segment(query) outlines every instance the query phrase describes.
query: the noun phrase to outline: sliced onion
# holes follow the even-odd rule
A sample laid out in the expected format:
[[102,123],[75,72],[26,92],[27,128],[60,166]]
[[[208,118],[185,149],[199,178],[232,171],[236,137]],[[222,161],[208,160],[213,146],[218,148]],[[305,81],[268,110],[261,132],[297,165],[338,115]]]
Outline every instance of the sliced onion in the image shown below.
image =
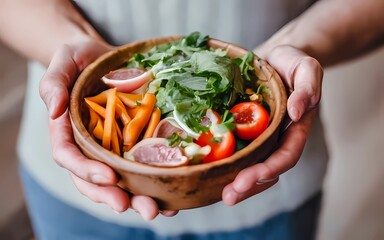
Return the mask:
[[118,89],[117,91],[129,93],[141,87],[150,81],[154,78],[152,71],[146,71],[142,69],[132,68],[123,68],[111,72],[102,77],[103,82],[110,87]]
[[169,137],[174,133],[178,133],[182,138],[186,138],[188,136],[186,132],[181,128],[173,117],[169,117],[162,119],[158,124],[153,134],[153,137],[161,137],[165,138]]
[[174,118],[181,128],[186,132],[187,132],[188,135],[196,139],[199,138],[200,134],[194,131],[190,128],[181,120],[181,116],[178,114],[176,110],[174,110],[173,113]]

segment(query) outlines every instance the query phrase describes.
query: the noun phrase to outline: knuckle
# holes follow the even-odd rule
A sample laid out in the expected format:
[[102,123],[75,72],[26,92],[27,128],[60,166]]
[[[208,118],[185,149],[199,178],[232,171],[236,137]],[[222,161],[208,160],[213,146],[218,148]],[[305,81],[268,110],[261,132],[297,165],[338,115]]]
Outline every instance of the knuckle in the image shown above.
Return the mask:
[[302,63],[304,64],[308,67],[310,67],[312,69],[320,69],[318,70],[322,69],[320,63],[314,58],[310,56],[305,56],[304,58],[303,56]]
[[286,170],[290,169],[296,166],[298,157],[297,157],[293,154],[292,153],[290,150],[286,149],[282,152],[282,153],[284,157],[283,157],[285,160],[285,164]]
[[97,190],[94,188],[98,188],[91,183],[90,183],[84,180],[73,173],[70,172],[70,175],[76,187],[81,194],[86,197],[92,201],[96,203],[104,203],[103,199],[101,198],[103,197],[98,194],[97,195]]
[[310,97],[310,103],[311,107],[317,106],[320,102],[322,93],[321,92],[322,87],[323,69],[319,62],[314,58],[310,56],[307,56],[302,59],[301,64],[302,65],[304,69],[308,69],[309,74],[313,75],[312,76],[312,83],[307,85],[306,89],[307,93]]
[[49,91],[46,90],[50,88],[46,85],[50,83],[46,80],[45,75],[40,82],[39,85],[39,94],[41,98],[45,101],[46,101],[48,97]]
[[296,159],[292,158],[288,161],[287,162],[288,164],[287,165],[288,169],[291,169],[295,167],[298,161]]
[[54,161],[55,161],[57,165],[63,168],[64,168],[65,165],[64,160],[61,156],[61,154],[59,154],[57,150],[53,149],[52,153],[52,157]]

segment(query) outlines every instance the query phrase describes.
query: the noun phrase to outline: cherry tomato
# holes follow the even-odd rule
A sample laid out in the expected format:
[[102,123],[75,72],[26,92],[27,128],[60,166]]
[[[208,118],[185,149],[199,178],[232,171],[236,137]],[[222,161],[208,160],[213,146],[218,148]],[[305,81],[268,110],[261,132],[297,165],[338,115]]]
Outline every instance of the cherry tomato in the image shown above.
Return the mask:
[[235,125],[235,134],[241,139],[248,140],[252,140],[258,137],[268,126],[269,119],[269,115],[265,108],[256,102],[243,102],[234,106],[234,107],[229,111],[233,113]]
[[[228,131],[222,134],[216,134],[216,136],[209,131],[200,135],[200,136],[195,142],[202,147],[208,145],[211,147],[211,151],[206,157],[202,159],[202,162],[205,163],[214,161],[222,159],[230,156],[234,153],[236,144],[234,136],[232,132],[228,130]],[[205,126],[216,125],[220,124],[222,120],[220,116],[216,111],[209,109],[206,114],[206,117],[202,119],[202,123],[201,124]]]
[[202,162],[205,163],[216,161],[230,156],[234,153],[236,144],[234,134],[230,131],[228,131],[221,136],[219,137],[215,137],[212,133],[208,131],[208,132],[201,134],[199,138],[195,142],[202,147],[208,145],[211,147],[211,151],[206,157],[202,159]]

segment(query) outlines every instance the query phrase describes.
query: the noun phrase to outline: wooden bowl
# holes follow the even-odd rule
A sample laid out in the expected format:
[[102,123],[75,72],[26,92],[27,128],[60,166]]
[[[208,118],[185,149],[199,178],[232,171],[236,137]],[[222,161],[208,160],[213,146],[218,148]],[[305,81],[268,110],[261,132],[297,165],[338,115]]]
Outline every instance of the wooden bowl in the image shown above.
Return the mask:
[[[84,97],[92,96],[107,88],[100,79],[104,75],[112,70],[120,68],[134,53],[147,51],[154,46],[179,39],[178,35],[175,37],[157,38],[125,45],[103,55],[90,65],[81,73],[73,87],[70,98],[70,114],[75,140],[82,152],[89,158],[103,162],[113,168],[121,177],[119,186],[134,194],[150,196],[157,201],[161,209],[176,210],[195,208],[212,204],[221,200],[223,188],[232,181],[241,170],[247,167],[263,161],[272,153],[277,146],[277,142],[282,130],[282,122],[286,112],[286,104],[287,98],[285,88],[278,74],[264,61],[256,57],[254,61],[255,71],[262,83],[270,89],[272,94],[266,100],[271,108],[270,123],[268,128],[256,139],[244,148],[236,152],[230,157],[210,163],[170,168],[158,167],[127,160],[105,149],[97,143],[87,131],[86,127],[88,122],[87,109],[84,102]],[[231,58],[245,54],[246,50],[232,44],[215,39],[209,39],[209,45],[214,48],[226,49]]]

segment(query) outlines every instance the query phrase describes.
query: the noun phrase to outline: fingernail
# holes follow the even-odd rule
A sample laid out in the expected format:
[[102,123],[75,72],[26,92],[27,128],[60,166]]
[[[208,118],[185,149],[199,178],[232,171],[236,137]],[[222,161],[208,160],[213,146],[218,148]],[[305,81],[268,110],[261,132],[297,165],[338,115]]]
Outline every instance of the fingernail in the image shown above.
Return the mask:
[[139,212],[139,213],[145,221],[151,221],[153,219],[150,213],[145,209],[143,209],[143,210]]
[[289,115],[291,116],[292,120],[297,120],[299,118],[299,114],[298,109],[294,107],[290,107],[289,110]]
[[54,100],[50,97],[47,103],[47,109],[50,117],[52,118],[52,117],[54,113],[53,114],[54,104]]
[[119,215],[123,214],[121,213],[123,212],[119,212],[115,210],[112,211]]
[[102,184],[110,183],[109,182],[108,178],[107,178],[104,176],[100,174],[96,174],[92,175],[91,179],[93,183]]
[[234,205],[236,203],[237,199],[237,195],[233,190],[229,190],[224,193],[223,199],[227,205]]
[[145,221],[150,221],[151,219],[150,215],[146,210],[145,208],[141,210],[140,211],[136,209],[132,209],[135,213],[139,214]]
[[278,178],[275,178],[271,179],[260,179],[255,183],[258,185],[260,185],[272,182],[276,180]]

